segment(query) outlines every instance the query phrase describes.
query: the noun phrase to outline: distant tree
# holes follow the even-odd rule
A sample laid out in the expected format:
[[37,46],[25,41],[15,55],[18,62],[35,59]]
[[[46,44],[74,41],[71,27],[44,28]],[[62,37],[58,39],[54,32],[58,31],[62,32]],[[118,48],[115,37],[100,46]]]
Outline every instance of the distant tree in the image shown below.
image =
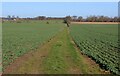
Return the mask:
[[69,28],[70,25],[71,23],[71,17],[70,16],[66,16],[64,20],[64,24],[65,22]]
[[11,20],[11,16],[9,15],[6,17],[10,20]]
[[19,16],[15,17],[18,19],[19,19]]
[[115,17],[113,18],[114,22],[118,22],[118,17]]
[[98,22],[99,21],[100,22],[104,22],[104,16],[99,16]]
[[78,19],[78,21],[82,22],[83,21],[83,17],[81,16],[79,16]]
[[13,14],[12,19],[15,19],[15,16]]
[[86,21],[89,22],[97,22],[97,18],[98,20],[97,16],[90,16],[86,18]]
[[92,16],[90,16],[86,18],[87,23],[88,22],[92,22]]
[[47,18],[44,16],[38,16],[37,19],[40,20],[45,20]]
[[77,20],[77,16],[72,16],[72,20],[76,21]]

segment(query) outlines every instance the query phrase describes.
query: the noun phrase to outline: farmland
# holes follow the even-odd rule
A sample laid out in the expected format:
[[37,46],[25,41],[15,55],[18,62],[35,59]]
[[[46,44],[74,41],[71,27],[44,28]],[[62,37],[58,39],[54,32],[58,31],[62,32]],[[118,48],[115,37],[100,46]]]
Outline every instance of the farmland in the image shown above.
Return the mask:
[[11,75],[11,76],[18,75],[23,75],[27,76],[32,75],[47,75],[54,76],[65,75],[82,76],[80,75],[91,76],[97,75],[104,76],[104,75],[113,76],[120,75],[120,47],[119,32],[120,14],[119,10],[120,2],[117,1],[113,2],[108,2],[96,1],[98,2],[79,0],[81,1],[57,1],[59,2],[42,0],[36,1],[22,1],[17,2],[9,1],[4,1],[0,2],[1,6],[0,25],[0,32],[1,30],[0,37],[0,75],[6,76]]
[[[69,29],[63,23],[63,21],[58,20],[60,21],[55,20],[51,21],[52,20],[47,21],[43,20],[45,21],[22,21],[21,23],[11,22],[4,22],[3,25],[3,65],[4,73],[7,74],[26,74],[24,73],[31,74],[109,74],[109,72],[105,73],[104,70],[100,70],[101,68],[93,61],[86,56],[83,55],[79,52],[81,51],[74,46],[76,46],[72,40],[70,34]],[[47,23],[48,21],[49,23],[49,24]]]
[[117,54],[120,53],[118,50],[119,49],[118,44],[118,25],[116,24],[74,24],[70,27],[70,31],[73,39],[77,45],[80,49],[82,53],[87,55],[97,62],[98,63],[99,63],[101,67],[107,70],[109,70],[117,74],[118,74],[120,69],[119,66],[119,60],[120,56]]
[[[3,30],[3,40],[2,48],[3,52],[3,69],[5,74],[26,74],[24,73],[31,74],[110,74],[109,70],[114,73],[118,74],[119,70],[118,63],[118,57],[119,59],[118,52],[118,25],[116,24],[72,24],[71,23],[70,28],[66,27],[66,23],[65,25],[62,20],[46,20],[40,21],[34,20],[31,20],[27,21],[21,21],[20,23],[16,22],[4,22],[2,26]],[[105,70],[108,70],[106,73]],[[98,65],[99,63],[100,67]]]
[[59,21],[49,21],[49,25],[45,23],[48,21],[32,21],[26,22],[28,21],[22,21],[21,23],[11,22],[7,22],[3,23],[3,34],[2,32],[3,36],[3,44],[2,48],[3,52],[3,65],[4,69],[14,60],[18,57],[32,50],[33,52],[36,48],[37,49],[38,46],[42,45],[49,40],[58,32],[62,30],[63,28],[61,21],[57,22]]

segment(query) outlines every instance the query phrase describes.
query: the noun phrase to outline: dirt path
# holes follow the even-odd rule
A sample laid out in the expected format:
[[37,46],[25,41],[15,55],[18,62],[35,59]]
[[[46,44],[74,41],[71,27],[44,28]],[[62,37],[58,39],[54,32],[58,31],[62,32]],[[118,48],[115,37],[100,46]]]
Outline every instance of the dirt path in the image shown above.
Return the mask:
[[118,22],[72,22],[72,24],[118,24]]
[[9,66],[7,68],[4,72],[4,74],[102,74],[104,73],[99,67],[96,63],[86,56],[81,54],[79,49],[76,46],[72,40],[70,36],[67,28],[66,27],[63,31],[58,34],[51,40],[47,43],[41,47],[40,47],[35,51],[30,52],[21,57],[17,59]]

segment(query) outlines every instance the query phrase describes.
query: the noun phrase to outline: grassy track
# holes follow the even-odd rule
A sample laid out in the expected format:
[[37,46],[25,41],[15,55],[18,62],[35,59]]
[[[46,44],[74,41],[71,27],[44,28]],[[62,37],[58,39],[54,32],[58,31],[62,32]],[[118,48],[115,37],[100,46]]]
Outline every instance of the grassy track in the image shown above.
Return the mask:
[[67,28],[65,28],[62,32],[58,33],[54,38],[47,43],[41,47],[38,48],[37,51],[33,52],[30,52],[19,58],[4,71],[4,73],[12,73],[23,74],[28,73],[35,74],[33,73],[38,74],[42,73],[45,74],[77,74],[75,73],[82,74],[101,74],[105,72],[100,71],[100,69],[97,64],[95,64],[92,60],[85,56],[81,54],[72,42],[72,39],[71,39]]

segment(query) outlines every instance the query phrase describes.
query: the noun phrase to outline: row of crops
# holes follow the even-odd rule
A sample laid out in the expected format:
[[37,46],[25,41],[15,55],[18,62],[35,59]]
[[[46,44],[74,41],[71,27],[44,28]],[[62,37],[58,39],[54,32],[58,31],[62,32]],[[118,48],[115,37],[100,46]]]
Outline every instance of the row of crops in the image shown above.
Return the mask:
[[3,42],[2,43],[3,59],[3,69],[7,68],[5,67],[7,66],[12,62],[18,57],[28,52],[29,51],[33,51],[31,50],[35,51],[35,49],[41,45],[46,42],[50,39],[57,33],[61,30],[63,29],[63,24],[59,21],[49,21],[49,24],[46,23],[46,21],[30,21],[28,22],[24,21],[20,23],[12,22],[4,22],[2,26],[2,36],[3,34],[2,40]]
[[112,25],[114,24],[106,24],[108,25],[100,24],[73,24],[70,28],[71,34],[73,39],[80,49],[81,49],[82,53],[86,54],[87,55],[97,62],[98,63],[99,63],[102,68],[108,70],[109,70],[114,73],[116,74],[120,74],[120,70],[119,63],[120,56],[118,54],[120,53],[118,45],[119,41],[118,40],[118,25],[116,24]]

